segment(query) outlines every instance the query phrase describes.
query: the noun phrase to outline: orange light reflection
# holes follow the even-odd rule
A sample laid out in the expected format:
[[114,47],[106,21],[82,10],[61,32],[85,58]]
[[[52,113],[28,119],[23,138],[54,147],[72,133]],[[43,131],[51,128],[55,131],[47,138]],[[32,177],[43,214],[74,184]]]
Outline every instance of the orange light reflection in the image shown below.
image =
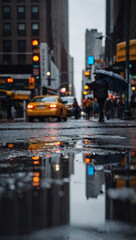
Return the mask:
[[90,159],[89,158],[85,158],[85,162],[88,163],[90,162]]
[[9,148],[13,148],[14,146],[14,144],[8,144],[8,146]]
[[33,156],[32,159],[35,160],[39,160],[41,158],[38,156]]

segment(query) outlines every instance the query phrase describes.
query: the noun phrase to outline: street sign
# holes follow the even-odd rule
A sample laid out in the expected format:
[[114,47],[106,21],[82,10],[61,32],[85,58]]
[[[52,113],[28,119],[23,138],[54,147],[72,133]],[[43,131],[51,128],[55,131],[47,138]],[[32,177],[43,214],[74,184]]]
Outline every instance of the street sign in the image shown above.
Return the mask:
[[34,49],[33,52],[35,54],[39,54],[40,53],[40,49]]
[[37,68],[33,68],[33,76],[38,76],[39,74],[39,69]]
[[94,57],[92,56],[88,56],[88,64],[90,65],[94,64]]

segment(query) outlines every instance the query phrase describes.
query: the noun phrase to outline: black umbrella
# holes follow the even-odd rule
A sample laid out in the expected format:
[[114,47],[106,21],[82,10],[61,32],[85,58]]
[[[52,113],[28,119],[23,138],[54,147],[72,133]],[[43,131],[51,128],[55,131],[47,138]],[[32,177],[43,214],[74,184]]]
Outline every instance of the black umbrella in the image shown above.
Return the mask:
[[[128,85],[124,78],[122,76],[111,71],[101,70],[96,70],[96,72],[94,72],[95,75],[99,77],[99,79],[104,80],[106,80],[108,83],[108,90],[114,91],[117,92],[123,92],[127,89]],[[88,84],[92,90],[95,86],[95,81],[89,84]]]

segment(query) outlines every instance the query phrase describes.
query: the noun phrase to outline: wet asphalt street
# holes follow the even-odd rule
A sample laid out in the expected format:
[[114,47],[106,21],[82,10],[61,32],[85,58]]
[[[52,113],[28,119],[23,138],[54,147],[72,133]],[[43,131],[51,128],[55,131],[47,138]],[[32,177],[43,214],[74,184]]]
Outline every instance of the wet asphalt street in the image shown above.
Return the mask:
[[82,118],[78,120],[70,117],[67,122],[59,122],[52,121],[28,123],[29,122],[16,122],[0,123],[0,213],[0,240],[39,240],[43,239],[54,240],[63,240],[67,239],[74,240],[89,239],[93,240],[104,239],[108,240],[117,239],[136,239],[136,151],[136,121],[132,120],[127,120],[111,119],[100,124],[97,119],[86,120]]

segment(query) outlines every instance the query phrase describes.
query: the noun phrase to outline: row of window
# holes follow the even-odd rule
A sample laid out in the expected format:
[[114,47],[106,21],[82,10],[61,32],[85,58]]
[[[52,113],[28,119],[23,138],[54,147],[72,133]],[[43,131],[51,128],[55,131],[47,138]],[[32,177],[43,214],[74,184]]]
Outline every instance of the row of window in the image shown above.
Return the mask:
[[[26,34],[26,23],[18,23],[17,26],[17,32],[18,36],[25,36]],[[12,31],[11,30],[11,23],[3,23],[3,36],[11,36]],[[32,36],[34,36],[39,35],[39,23],[31,23],[31,32]]]
[[[26,40],[18,40],[17,43],[17,51],[20,52],[26,52]],[[4,53],[9,52],[11,52],[12,48],[11,44],[13,43],[9,40],[4,40],[3,43],[3,51]]]
[[[12,56],[8,54],[4,54],[3,57],[3,65],[11,65],[12,63]],[[22,54],[18,55],[18,65],[21,65],[26,64],[26,55],[22,55],[24,54],[20,55]]]
[[[2,9],[2,15],[3,19],[11,19],[11,6],[3,6]],[[17,6],[17,18],[20,19],[25,19],[26,15],[26,7],[24,6]],[[31,18],[34,19],[39,19],[39,6],[31,6]]]

